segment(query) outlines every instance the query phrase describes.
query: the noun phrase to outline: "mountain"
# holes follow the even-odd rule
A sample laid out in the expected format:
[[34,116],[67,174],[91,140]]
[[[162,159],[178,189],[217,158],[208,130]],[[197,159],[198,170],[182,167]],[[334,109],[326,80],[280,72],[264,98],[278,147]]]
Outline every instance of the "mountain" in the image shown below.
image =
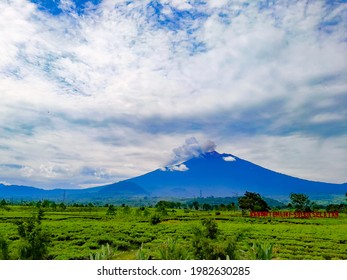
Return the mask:
[[134,183],[130,182],[118,182],[120,183],[98,187],[83,189],[60,189],[46,190],[28,186],[6,185],[0,184],[0,199],[19,200],[29,201],[34,200],[41,200],[45,199],[57,201],[80,202],[88,202],[98,200],[98,201],[109,200],[115,198],[124,198],[142,195],[143,196],[150,194]]
[[46,190],[24,186],[5,186],[0,184],[0,198],[10,199],[35,200],[44,199],[78,201],[108,201],[116,198],[137,197],[174,197],[178,198],[208,196],[222,197],[242,195],[246,191],[256,192],[271,198],[288,197],[291,192],[304,193],[310,196],[344,195],[347,191],[347,184],[336,184],[310,181],[286,175],[272,171],[230,154],[220,154],[215,151],[206,153],[179,164],[155,170],[146,174],[116,183],[92,188],[75,190],[65,189]]
[[181,164],[160,169],[154,171],[141,176],[126,180],[126,182],[132,182],[146,190],[153,196],[182,196],[186,197],[199,196],[201,192],[203,196],[226,196],[238,194],[242,194],[246,191],[258,192],[263,195],[270,196],[287,196],[292,192],[298,192],[310,195],[343,194],[347,191],[347,184],[336,184],[311,181],[297,178],[272,171],[247,161],[241,159],[231,154],[220,154],[214,151],[200,155]]

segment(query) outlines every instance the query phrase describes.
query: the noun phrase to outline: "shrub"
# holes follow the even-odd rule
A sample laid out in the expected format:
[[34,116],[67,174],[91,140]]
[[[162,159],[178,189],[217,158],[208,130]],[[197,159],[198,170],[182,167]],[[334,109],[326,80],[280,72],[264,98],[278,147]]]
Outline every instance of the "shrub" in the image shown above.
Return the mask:
[[122,241],[118,240],[120,241],[116,241],[115,240],[114,245],[117,249],[118,250],[122,251],[126,251],[130,249],[131,245],[129,241]]
[[112,245],[113,243],[113,241],[107,238],[99,238],[97,241],[98,244],[101,245],[108,245],[106,244]]
[[123,207],[123,214],[126,215],[130,215],[131,213],[132,212],[130,207],[126,205],[126,206]]
[[165,243],[161,244],[163,245],[159,248],[159,258],[162,260],[182,260],[187,259],[187,253],[178,245],[177,241],[177,237],[174,239],[169,238]]
[[107,242],[106,246],[102,245],[101,251],[94,254],[90,254],[90,260],[111,260],[114,256],[115,254],[113,249],[112,249],[108,243]]
[[109,205],[107,210],[106,215],[115,215],[116,214],[116,210],[114,206],[115,205],[110,204],[112,205]]
[[218,226],[214,219],[206,219],[202,221],[202,224],[205,228],[205,236],[208,238],[212,239],[216,239],[218,231]]
[[261,244],[257,242],[254,242],[249,245],[249,256],[251,260],[270,260],[272,259],[273,249],[273,244],[267,244],[269,243]]
[[225,259],[236,259],[236,243],[237,237],[233,240],[224,240],[218,239],[218,226],[214,219],[206,219],[201,222],[203,226],[203,228],[197,226],[193,227],[193,239],[192,237],[193,252],[196,259],[205,259],[210,260]]
[[160,215],[156,214],[155,214],[151,216],[150,219],[150,224],[155,225],[160,223],[161,222],[161,218]]
[[0,238],[0,260],[6,260],[10,259],[8,249],[8,243],[1,235]]
[[148,217],[150,214],[150,212],[146,207],[143,211],[143,215],[144,217]]
[[48,245],[50,242],[50,237],[48,233],[43,231],[41,225],[41,220],[43,216],[43,212],[40,208],[38,214],[36,218],[32,218],[24,221],[20,221],[18,224],[18,233],[21,239],[19,250],[19,258],[21,259],[42,260],[47,258],[48,254]]
[[225,259],[228,260],[235,260],[237,259],[236,240],[229,240],[225,249]]
[[136,253],[136,259],[139,260],[149,260],[153,258],[148,254],[148,252],[147,251],[143,249],[143,245],[142,243],[139,249]]

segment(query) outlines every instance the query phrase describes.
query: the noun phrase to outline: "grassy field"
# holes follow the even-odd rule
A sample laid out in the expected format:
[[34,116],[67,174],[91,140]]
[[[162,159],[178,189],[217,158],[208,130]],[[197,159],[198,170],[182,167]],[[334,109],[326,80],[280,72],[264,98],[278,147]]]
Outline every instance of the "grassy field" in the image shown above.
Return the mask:
[[[340,260],[347,259],[347,217],[345,213],[336,218],[287,219],[242,217],[239,211],[204,211],[198,210],[168,209],[160,213],[154,208],[116,207],[115,214],[107,215],[107,207],[68,207],[64,210],[45,210],[40,226],[50,239],[47,258],[62,260],[99,258],[122,259],[187,259],[210,258],[253,259],[256,245],[268,247],[272,245],[272,259],[299,260],[331,259]],[[23,221],[37,214],[38,210],[35,206],[10,206],[7,210],[0,210],[0,237],[7,241],[10,259],[19,259],[18,251],[23,241],[18,232],[18,222]],[[209,218],[216,227],[210,226],[210,232],[206,233],[207,226],[201,223]],[[158,223],[153,222],[156,217]]]

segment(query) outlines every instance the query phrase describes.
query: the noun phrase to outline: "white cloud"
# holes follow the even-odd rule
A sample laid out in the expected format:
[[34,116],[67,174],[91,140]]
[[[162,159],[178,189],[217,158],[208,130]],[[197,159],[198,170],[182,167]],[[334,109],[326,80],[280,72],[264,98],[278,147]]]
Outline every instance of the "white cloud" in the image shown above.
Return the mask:
[[225,6],[228,2],[228,0],[221,0],[217,1],[209,1],[206,3],[210,6],[208,7],[215,8],[221,8]]
[[25,177],[29,177],[29,178],[33,176],[35,170],[33,168],[26,166],[24,166],[21,170],[23,176]]
[[[342,123],[346,120],[345,109],[339,109],[346,101],[347,77],[345,27],[345,3],[329,9],[317,0],[304,5],[301,1],[284,3],[278,2],[260,12],[255,4],[244,6],[232,1],[214,1],[206,5],[197,6],[191,1],[160,1],[172,7],[198,14],[204,13],[206,17],[187,17],[179,23],[184,27],[172,30],[160,25],[147,9],[148,1],[139,1],[125,6],[123,1],[103,1],[99,6],[80,17],[73,13],[73,2],[69,0],[61,1],[62,8],[70,13],[57,17],[38,11],[31,2],[23,0],[0,1],[0,54],[0,75],[1,102],[0,107],[0,164],[13,163],[25,166],[22,171],[0,169],[0,178],[31,178],[42,185],[47,184],[57,186],[71,180],[71,186],[89,184],[85,180],[98,180],[92,176],[84,178],[80,173],[84,166],[92,166],[97,170],[101,170],[115,181],[147,172],[164,165],[170,157],[170,151],[190,135],[194,135],[197,139],[215,139],[219,146],[229,148],[230,138],[238,139],[235,144],[242,153],[249,143],[247,158],[258,160],[254,146],[260,149],[262,163],[269,153],[260,148],[272,142],[278,152],[278,158],[273,166],[297,176],[347,182],[347,177],[341,170],[346,170],[346,147],[341,145],[338,135],[326,136],[324,131],[312,130],[312,126],[334,121]],[[193,141],[177,149],[170,162],[176,164],[198,154],[215,148],[213,143],[197,143]],[[286,152],[292,150],[293,141],[279,141],[292,137],[314,143],[309,151],[299,153],[310,162],[304,165],[302,158]],[[321,165],[309,164],[316,154],[321,154],[321,146],[316,143],[326,143],[333,152],[326,155]],[[244,124],[248,118],[266,121],[255,133]],[[256,142],[260,130],[262,135],[269,132],[280,136],[266,135],[262,146]],[[273,104],[276,100],[285,102],[279,114]],[[327,26],[321,22],[340,18],[340,22]],[[248,129],[256,134],[253,138],[243,131]],[[329,167],[327,172],[321,172],[323,164]],[[220,16],[222,10],[226,13],[224,18]],[[285,164],[291,156],[291,165]]]
[[167,167],[168,170],[173,171],[178,171],[182,172],[187,171],[190,169],[184,164],[177,164],[179,165],[175,165]]
[[192,7],[190,3],[190,0],[160,0],[160,3],[164,5],[170,5],[170,6],[175,8],[179,10],[190,10]]
[[346,114],[336,113],[325,113],[316,115],[312,118],[311,117],[311,122],[314,123],[320,124],[321,123],[325,123],[337,121],[342,121],[346,119]]
[[70,12],[74,11],[74,10],[76,7],[75,3],[73,2],[75,1],[69,0],[60,0],[58,7],[63,11],[66,12]]
[[[345,175],[347,155],[345,151],[347,147],[347,136],[338,136],[321,139],[314,137],[297,135],[283,136],[278,136],[256,135],[256,136],[228,138],[229,144],[218,145],[221,150],[231,152],[241,158],[247,160],[264,167],[281,173],[310,180],[335,183],[343,183],[347,181]],[[226,143],[224,140],[220,142]]]
[[233,162],[231,161],[236,161],[236,159],[235,158],[231,156],[226,156],[228,157],[223,157],[223,160],[226,161]]

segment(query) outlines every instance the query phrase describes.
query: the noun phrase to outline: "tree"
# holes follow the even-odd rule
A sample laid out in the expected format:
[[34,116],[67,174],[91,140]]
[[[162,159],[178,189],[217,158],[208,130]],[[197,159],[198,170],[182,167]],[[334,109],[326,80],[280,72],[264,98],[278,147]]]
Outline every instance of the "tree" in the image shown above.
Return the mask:
[[158,211],[163,211],[167,209],[165,208],[169,207],[168,204],[168,203],[169,202],[165,201],[162,200],[158,202],[155,206],[156,207]]
[[231,202],[230,209],[235,212],[236,208],[236,206],[234,202]]
[[124,215],[128,215],[131,214],[131,208],[127,205],[126,204],[123,208],[123,210],[122,210]]
[[261,198],[260,194],[246,191],[244,196],[238,198],[239,207],[243,210],[258,211],[266,211],[270,210],[270,208],[266,202],[266,201]]
[[199,202],[198,201],[194,201],[192,204],[195,210],[198,210],[200,205],[199,206]]
[[54,209],[54,212],[57,208],[57,205],[53,200],[50,205],[53,211]]
[[63,211],[67,208],[65,204],[62,202],[59,204],[59,208]]
[[10,209],[7,205],[7,203],[5,199],[2,199],[0,203],[0,207],[2,210],[3,213],[3,210],[9,211]]
[[114,215],[117,213],[115,212],[116,210],[114,206],[115,205],[110,204],[108,207],[106,215]]
[[6,200],[4,199],[2,199],[0,203],[0,206],[1,208],[6,206],[7,204]]
[[222,202],[219,206],[219,210],[224,211],[226,210],[226,207]]
[[343,212],[347,212],[347,205],[342,203],[340,204],[330,204],[326,206],[326,211],[331,212],[338,212],[342,213]]
[[45,200],[43,201],[41,206],[44,208],[48,208],[50,205],[50,201],[49,200]]
[[212,210],[212,206],[210,204],[204,203],[202,207],[203,210],[206,211]]
[[311,206],[310,208],[311,203],[308,196],[304,194],[298,193],[291,193],[290,196],[291,204],[295,209],[295,211],[311,211]]
[[43,231],[41,225],[41,221],[43,214],[40,207],[37,217],[26,220],[20,221],[18,224],[18,233],[21,239],[20,243],[19,252],[19,258],[21,259],[42,260],[47,258],[48,254],[48,245],[50,242],[50,237],[48,233]]

